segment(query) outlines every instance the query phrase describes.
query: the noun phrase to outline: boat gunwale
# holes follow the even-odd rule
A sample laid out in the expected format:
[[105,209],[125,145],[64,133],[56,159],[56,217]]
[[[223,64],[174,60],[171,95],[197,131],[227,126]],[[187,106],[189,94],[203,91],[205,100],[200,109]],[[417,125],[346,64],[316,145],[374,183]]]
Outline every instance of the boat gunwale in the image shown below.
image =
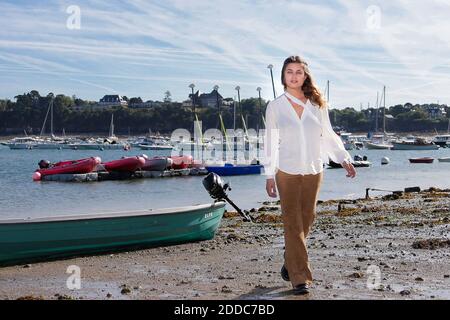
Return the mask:
[[0,226],[7,225],[41,223],[65,222],[74,221],[96,220],[129,218],[137,217],[150,216],[185,213],[209,208],[214,209],[222,207],[226,205],[225,201],[219,201],[209,204],[201,204],[182,207],[176,207],[156,209],[150,209],[134,211],[123,211],[106,213],[86,214],[68,215],[49,217],[51,216],[34,218],[12,219],[6,219],[0,220]]

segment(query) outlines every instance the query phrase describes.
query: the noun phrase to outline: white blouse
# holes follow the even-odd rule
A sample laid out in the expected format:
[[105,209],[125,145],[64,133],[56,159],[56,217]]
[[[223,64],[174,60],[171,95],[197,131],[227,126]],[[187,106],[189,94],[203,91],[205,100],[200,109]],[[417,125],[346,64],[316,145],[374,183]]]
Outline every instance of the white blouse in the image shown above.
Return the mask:
[[[332,128],[327,107],[320,108],[309,101],[305,104],[300,100],[286,92],[269,103],[266,110],[266,129],[264,137],[264,150],[263,163],[267,179],[273,178],[278,169],[290,174],[317,174],[323,171],[324,163],[329,163],[329,158],[336,163],[351,162],[351,155],[346,151],[342,141]],[[287,98],[305,108],[300,118]]]

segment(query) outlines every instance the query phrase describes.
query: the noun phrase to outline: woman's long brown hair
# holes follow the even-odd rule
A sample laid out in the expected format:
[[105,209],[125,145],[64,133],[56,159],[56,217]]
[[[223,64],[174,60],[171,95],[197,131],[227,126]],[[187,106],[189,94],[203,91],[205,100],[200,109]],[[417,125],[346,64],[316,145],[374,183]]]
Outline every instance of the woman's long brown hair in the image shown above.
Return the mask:
[[319,89],[315,84],[308,66],[307,62],[302,59],[298,56],[291,56],[284,60],[281,76],[281,81],[285,89],[287,88],[284,75],[287,65],[291,63],[298,63],[302,65],[306,78],[302,86],[302,90],[306,98],[310,99],[312,103],[315,104],[321,108],[326,106],[326,102],[322,94]]

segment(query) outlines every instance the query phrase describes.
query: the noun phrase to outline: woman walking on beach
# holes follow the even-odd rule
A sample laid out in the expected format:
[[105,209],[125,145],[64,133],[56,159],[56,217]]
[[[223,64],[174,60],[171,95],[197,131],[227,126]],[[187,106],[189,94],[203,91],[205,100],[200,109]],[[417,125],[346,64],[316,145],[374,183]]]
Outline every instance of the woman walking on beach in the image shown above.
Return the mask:
[[332,129],[325,100],[319,90],[314,83],[307,63],[298,56],[291,56],[284,61],[281,76],[281,81],[285,90],[283,94],[268,104],[266,111],[265,156],[266,191],[270,197],[277,197],[277,189],[279,193],[284,230],[285,250],[285,262],[281,269],[281,274],[283,279],[291,282],[294,289],[294,294],[307,294],[313,279],[309,265],[306,238],[314,221],[317,198],[322,180],[324,164],[331,160],[342,165],[347,172],[347,177],[355,178],[356,172],[351,162],[351,157],[345,149],[341,139]]

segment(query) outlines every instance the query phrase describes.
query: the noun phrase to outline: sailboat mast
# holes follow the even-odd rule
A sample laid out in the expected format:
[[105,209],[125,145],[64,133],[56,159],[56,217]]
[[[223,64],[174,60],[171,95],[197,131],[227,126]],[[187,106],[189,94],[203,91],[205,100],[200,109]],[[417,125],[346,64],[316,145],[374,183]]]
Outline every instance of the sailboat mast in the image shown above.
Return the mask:
[[330,98],[329,95],[329,85],[330,81],[328,79],[327,81],[327,101],[328,103]]
[[385,118],[386,120],[385,115],[386,106],[385,99],[385,94],[386,86],[384,86],[383,89],[383,131],[384,135],[386,133],[385,126]]
[[51,131],[50,129],[51,133],[51,137],[55,136],[54,135],[53,130],[53,97],[52,97],[50,102],[51,104]]
[[40,136],[42,136],[44,134],[46,122],[48,117],[49,111],[50,113],[51,106],[51,102],[49,102],[49,106],[47,110],[43,124],[41,129]]
[[379,108],[378,104],[379,100],[379,92],[377,91],[376,108],[375,126],[375,131],[377,134],[378,130],[378,120]]
[[114,136],[114,127],[113,118],[113,114],[112,114],[110,127],[110,131],[109,135],[110,137]]

